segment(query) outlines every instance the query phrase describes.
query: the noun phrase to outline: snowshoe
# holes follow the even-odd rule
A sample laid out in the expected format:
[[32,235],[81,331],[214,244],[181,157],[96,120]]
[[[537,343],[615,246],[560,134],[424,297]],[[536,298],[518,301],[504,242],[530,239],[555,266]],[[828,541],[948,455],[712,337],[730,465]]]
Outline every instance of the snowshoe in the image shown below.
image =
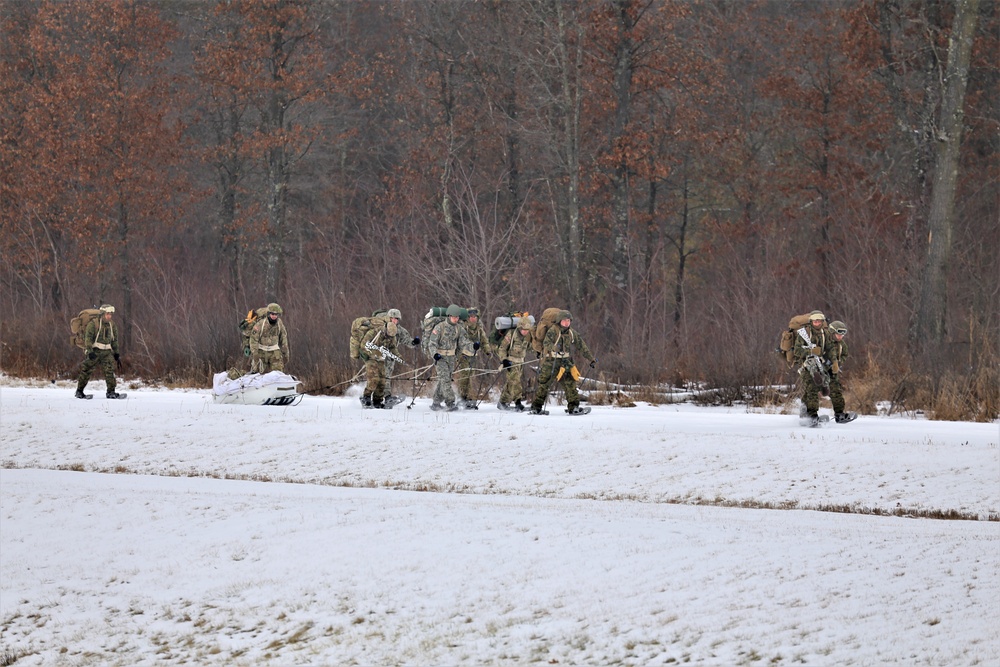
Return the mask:
[[853,412],[845,412],[841,413],[835,413],[835,422],[839,424],[849,423],[857,419],[857,413]]
[[497,404],[497,408],[504,411],[509,411],[513,409],[509,403],[500,402]]
[[82,390],[78,389],[75,393],[75,397],[79,399],[93,399],[93,394],[85,394]]
[[440,411],[444,409],[443,405],[439,403],[432,403],[429,408],[433,411]]
[[385,397],[384,402],[384,408],[389,409],[403,402],[405,402],[406,398],[405,396],[399,396],[391,395]]
[[799,422],[803,425],[812,428],[816,428],[821,426],[825,423],[829,421],[829,416],[825,415],[822,416],[806,417]]
[[523,404],[520,399],[517,399],[513,407],[515,411],[523,412],[526,408]]
[[463,400],[461,405],[462,409],[469,410],[478,410],[478,406],[475,401],[469,400]]
[[111,399],[123,399],[127,398],[127,394],[123,393],[119,393],[114,391],[110,391],[106,393],[106,398]]
[[528,414],[535,415],[548,415],[549,413],[548,411],[541,408],[537,408],[532,405],[528,411]]
[[578,406],[571,409],[567,407],[566,411],[569,415],[576,416],[589,414],[591,411],[591,407],[580,407]]

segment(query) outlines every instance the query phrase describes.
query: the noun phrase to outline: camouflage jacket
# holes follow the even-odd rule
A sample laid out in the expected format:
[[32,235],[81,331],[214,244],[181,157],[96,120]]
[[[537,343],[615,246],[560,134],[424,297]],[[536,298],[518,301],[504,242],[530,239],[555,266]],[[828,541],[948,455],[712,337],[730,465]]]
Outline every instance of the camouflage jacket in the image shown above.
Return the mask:
[[88,353],[95,348],[98,350],[110,350],[115,354],[119,354],[117,326],[114,321],[105,321],[103,315],[92,319],[86,327],[84,340],[85,348],[85,352]]
[[595,358],[581,336],[570,327],[565,329],[557,325],[549,328],[543,341],[543,347],[542,358],[567,359],[573,364],[573,356],[576,352],[593,363]]
[[267,351],[280,350],[285,360],[290,356],[287,332],[280,316],[273,326],[266,315],[254,324],[249,335],[249,342],[252,354],[257,357],[260,351]]
[[474,356],[474,350],[466,328],[461,322],[453,324],[447,318],[434,326],[427,342],[428,353],[433,356],[436,352],[446,356],[460,353],[470,356]]
[[413,337],[410,332],[401,325],[397,324],[397,333],[395,337],[395,342],[397,349],[405,346],[411,348],[418,347],[420,343],[413,343]]
[[386,329],[388,324],[381,327],[370,329],[362,338],[360,345],[360,352],[362,360],[386,361],[386,357],[384,351],[395,355],[397,351],[397,342],[399,335],[399,328],[397,324],[397,332],[395,336],[389,335]]
[[526,335],[521,335],[520,330],[516,328],[510,330],[505,334],[498,347],[497,353],[501,361],[505,359],[509,359],[513,362],[518,363],[523,362],[527,351],[531,349],[532,339],[531,331]]
[[795,342],[793,350],[793,356],[795,363],[802,363],[812,352],[815,348],[819,348],[818,356],[824,356],[829,346],[834,340],[832,333],[826,325],[819,329],[814,328],[811,323],[802,327],[809,333],[810,341],[808,345],[796,329],[795,333]]
[[464,325],[469,339],[474,343],[479,343],[482,351],[488,354],[496,354],[496,348],[493,344],[488,334],[480,322],[473,325],[466,321]]
[[830,363],[835,374],[841,370],[844,362],[849,357],[847,344],[845,340],[837,341],[834,335],[830,335],[830,341],[824,351],[824,356]]

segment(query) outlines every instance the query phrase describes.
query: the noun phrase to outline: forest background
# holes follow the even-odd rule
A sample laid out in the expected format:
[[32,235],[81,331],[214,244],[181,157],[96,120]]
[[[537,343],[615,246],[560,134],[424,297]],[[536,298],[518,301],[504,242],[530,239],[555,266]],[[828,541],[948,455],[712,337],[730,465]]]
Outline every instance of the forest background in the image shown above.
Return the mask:
[[380,308],[399,307],[411,332],[430,306],[477,305],[491,318],[509,310],[567,307],[596,355],[603,379],[647,384],[698,381],[743,396],[749,388],[792,379],[773,349],[790,316],[818,309],[849,324],[852,361],[846,366],[849,408],[873,411],[875,399],[929,409],[937,418],[996,419],[1000,378],[1000,186],[1000,14],[996,0],[719,1],[597,0],[354,2],[290,0],[2,1],[0,202],[2,370],[13,375],[73,376],[81,356],[67,344],[69,319],[82,308],[115,303],[127,374],[208,386],[211,372],[244,364],[236,324],[248,310],[276,300],[284,307],[292,351],[289,369],[311,387],[332,385],[355,374],[347,344],[351,320]]

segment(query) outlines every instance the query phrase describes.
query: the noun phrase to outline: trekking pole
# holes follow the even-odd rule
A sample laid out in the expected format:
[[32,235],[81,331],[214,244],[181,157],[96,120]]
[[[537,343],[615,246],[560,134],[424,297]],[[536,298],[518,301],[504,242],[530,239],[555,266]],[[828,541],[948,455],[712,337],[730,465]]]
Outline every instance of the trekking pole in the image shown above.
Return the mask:
[[[423,388],[431,378],[433,376],[429,371],[427,377],[423,380],[418,388],[416,384],[416,371],[414,374],[414,394],[409,404],[407,405],[407,409],[411,409],[415,402],[417,396],[419,392],[423,390]],[[431,365],[426,368],[430,369]]]
[[[494,374],[494,378],[489,384],[486,390],[486,396],[489,396],[489,394],[500,375],[502,370],[489,371]],[[474,404],[474,408],[478,409],[478,405],[483,401],[481,383],[480,384],[480,388],[479,397]]]

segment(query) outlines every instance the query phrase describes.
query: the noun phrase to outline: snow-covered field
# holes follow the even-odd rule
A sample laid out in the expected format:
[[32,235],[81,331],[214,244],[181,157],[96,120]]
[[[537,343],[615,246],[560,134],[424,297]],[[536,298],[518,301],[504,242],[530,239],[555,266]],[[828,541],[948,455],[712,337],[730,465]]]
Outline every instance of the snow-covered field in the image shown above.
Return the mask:
[[[819,429],[801,428],[795,416],[683,405],[596,408],[586,417],[569,417],[556,405],[548,418],[501,412],[486,403],[478,412],[433,413],[426,398],[390,411],[362,410],[356,398],[309,397],[291,408],[216,405],[207,391],[131,390],[127,401],[103,400],[103,383],[93,382],[94,401],[74,400],[71,386],[25,387],[4,380],[0,398],[0,662],[19,665],[580,665],[883,665],[1000,665],[1000,425],[872,417]],[[917,518],[949,513],[972,520]]]

